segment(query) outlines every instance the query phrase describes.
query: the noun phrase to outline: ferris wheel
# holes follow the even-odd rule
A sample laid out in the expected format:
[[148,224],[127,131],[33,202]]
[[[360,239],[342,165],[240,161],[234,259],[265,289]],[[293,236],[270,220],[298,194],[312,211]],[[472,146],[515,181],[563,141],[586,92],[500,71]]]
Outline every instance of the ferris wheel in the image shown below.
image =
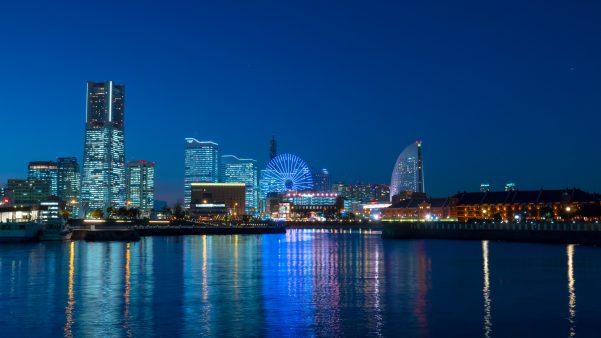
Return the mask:
[[306,162],[296,155],[290,154],[280,154],[273,158],[268,164],[266,168],[262,173],[262,179],[269,190],[269,192],[283,192],[291,190],[300,191],[310,190],[313,189],[313,178],[310,170]]

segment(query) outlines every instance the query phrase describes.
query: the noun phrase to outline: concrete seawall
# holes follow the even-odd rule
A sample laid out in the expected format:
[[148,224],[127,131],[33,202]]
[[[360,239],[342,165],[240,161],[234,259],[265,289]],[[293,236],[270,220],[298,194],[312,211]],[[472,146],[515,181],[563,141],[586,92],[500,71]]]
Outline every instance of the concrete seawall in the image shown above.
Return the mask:
[[161,227],[153,226],[149,226],[145,227],[135,227],[141,236],[170,236],[193,235],[213,235],[254,234],[281,234],[286,232],[286,228],[282,227],[247,227],[243,226],[229,227],[210,227],[170,226]]
[[397,223],[384,223],[382,237],[386,239],[445,239],[468,240],[490,240],[524,242],[550,243],[596,245],[601,245],[601,224],[594,223],[474,223],[437,222],[401,222]]

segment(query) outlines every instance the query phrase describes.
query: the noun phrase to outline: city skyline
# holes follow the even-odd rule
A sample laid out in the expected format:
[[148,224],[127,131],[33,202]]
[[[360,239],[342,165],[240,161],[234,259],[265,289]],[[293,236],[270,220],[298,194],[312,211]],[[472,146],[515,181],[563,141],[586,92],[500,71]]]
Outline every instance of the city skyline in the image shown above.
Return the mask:
[[[7,128],[5,138],[16,142],[6,149],[0,179],[26,178],[25,168],[30,161],[73,156],[83,165],[82,150],[85,82],[111,79],[128,87],[126,126],[128,159],[147,158],[157,163],[156,199],[173,202],[180,198],[183,179],[181,140],[187,137],[216,141],[225,152],[256,159],[260,169],[267,165],[270,138],[275,135],[280,153],[293,153],[303,158],[311,167],[328,169],[333,181],[387,183],[396,157],[405,145],[419,139],[424,140],[428,195],[446,196],[462,190],[475,191],[483,181],[500,188],[509,181],[524,189],[579,187],[601,192],[601,158],[593,156],[601,144],[596,132],[601,104],[598,100],[601,50],[593,41],[599,28],[597,4],[548,5],[543,9],[531,4],[507,2],[500,11],[496,6],[471,3],[446,9],[444,15],[426,5],[383,2],[377,6],[300,4],[258,5],[195,4],[182,14],[176,1],[171,9],[156,4],[142,9],[126,6],[105,34],[90,42],[78,28],[104,19],[115,7],[97,8],[81,3],[81,16],[72,16],[69,9],[41,3],[38,10],[23,19],[21,4],[8,4],[3,24],[6,52],[0,58],[7,67],[2,85],[2,112],[7,126],[18,126],[28,117],[27,134],[20,128]],[[121,50],[118,58],[112,56],[111,48],[99,49],[101,43]],[[305,19],[308,15],[321,18],[309,24]],[[33,88],[44,88],[32,99]],[[51,21],[45,12],[56,14]],[[33,58],[43,52],[46,58]]]

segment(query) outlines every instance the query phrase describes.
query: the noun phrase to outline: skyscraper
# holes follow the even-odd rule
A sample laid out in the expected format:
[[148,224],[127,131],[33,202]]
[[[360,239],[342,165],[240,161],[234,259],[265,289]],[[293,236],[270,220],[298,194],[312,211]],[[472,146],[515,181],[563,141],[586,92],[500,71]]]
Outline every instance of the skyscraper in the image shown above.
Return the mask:
[[330,192],[331,190],[330,176],[328,170],[326,169],[321,169],[313,171],[314,190],[318,192]]
[[80,168],[76,158],[74,157],[62,157],[57,160],[58,170],[58,195],[60,199],[67,202],[76,201],[79,199],[80,189]]
[[139,209],[143,217],[149,217],[154,205],[154,173],[155,163],[143,160],[128,161],[127,190],[127,194],[128,204],[132,207]]
[[191,200],[191,183],[198,182],[208,182],[217,183],[219,179],[218,152],[218,144],[211,141],[199,141],[193,138],[185,138],[185,184],[184,199],[185,207],[189,207]]
[[417,142],[406,147],[396,160],[393,170],[390,187],[390,199],[399,194],[409,192],[424,193],[423,165],[421,155],[421,149],[422,145],[421,141],[417,141]]
[[50,190],[49,189],[49,194],[53,196],[58,196],[58,167],[56,162],[50,161],[34,161],[29,163],[28,168],[28,180],[41,180],[48,181]]
[[125,205],[126,192],[124,133],[124,86],[115,84],[111,81],[103,82],[93,82],[89,81],[87,87],[86,122],[83,167],[81,189],[81,203],[85,214],[97,208],[105,212],[108,207],[120,207]]
[[259,196],[258,177],[258,172],[257,161],[253,159],[241,159],[233,155],[222,155],[220,162],[220,181],[224,183],[244,183],[246,187],[245,194],[245,208],[247,213],[253,213],[258,211],[258,200]]

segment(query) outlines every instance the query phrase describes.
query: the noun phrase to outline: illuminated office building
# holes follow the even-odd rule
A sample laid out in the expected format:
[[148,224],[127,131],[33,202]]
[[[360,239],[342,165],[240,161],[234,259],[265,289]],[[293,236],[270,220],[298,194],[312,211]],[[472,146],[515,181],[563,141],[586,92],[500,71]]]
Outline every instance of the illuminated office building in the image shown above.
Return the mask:
[[258,211],[258,200],[259,196],[258,181],[258,172],[257,161],[253,159],[241,159],[232,155],[222,155],[220,162],[220,182],[227,183],[244,183],[246,186],[245,194],[246,194],[245,204],[246,212],[251,214]]
[[154,191],[155,163],[143,160],[137,160],[135,161],[129,161],[128,166],[127,184],[128,190],[127,197],[128,201],[127,202],[128,206],[139,209],[143,217],[148,217],[154,207]]
[[81,203],[85,214],[96,209],[100,209],[105,212],[108,207],[121,207],[125,205],[126,195],[126,184],[124,134],[124,86],[115,84],[111,81],[103,82],[90,82],[87,85],[86,122],[83,167],[81,189]]
[[50,161],[34,161],[29,163],[28,168],[28,180],[41,180],[48,181],[50,189],[49,193],[53,196],[58,196],[58,167],[56,162]]
[[218,144],[211,141],[199,141],[193,138],[185,138],[185,178],[184,202],[186,207],[189,207],[191,200],[191,184],[197,182],[203,182],[216,183],[219,181],[218,150]]
[[62,157],[57,160],[58,172],[58,195],[61,200],[67,202],[79,200],[80,186],[80,168],[76,158],[74,157]]
[[330,192],[331,190],[330,175],[327,169],[314,170],[313,175],[314,191],[319,192]]

